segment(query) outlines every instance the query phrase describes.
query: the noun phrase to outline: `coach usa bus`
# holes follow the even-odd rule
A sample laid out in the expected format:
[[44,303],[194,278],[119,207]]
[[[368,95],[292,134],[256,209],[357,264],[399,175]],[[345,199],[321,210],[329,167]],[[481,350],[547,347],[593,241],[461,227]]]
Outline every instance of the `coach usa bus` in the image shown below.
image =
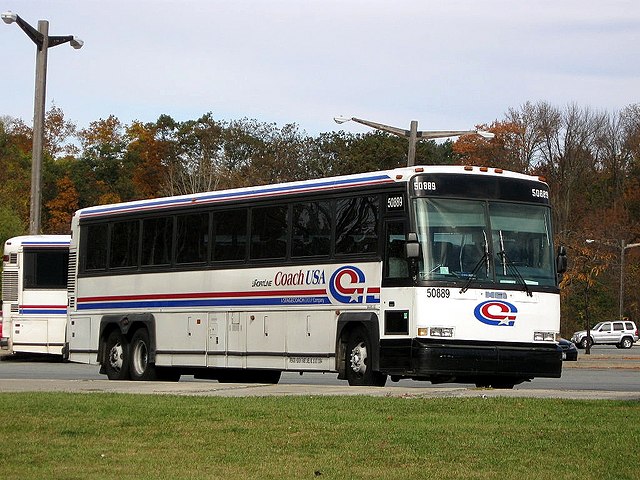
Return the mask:
[[2,287],[2,317],[0,321],[0,346],[10,353],[28,353],[61,355],[65,342],[67,311],[67,279],[70,236],[66,235],[29,235],[10,238],[5,242],[3,256]]
[[558,276],[565,258],[554,253],[548,185],[539,178],[495,169],[455,166],[422,166],[386,171],[90,207],[77,211],[73,217],[69,277],[69,315],[66,356],[73,362],[97,363],[109,379],[178,379],[183,373],[223,381],[278,382],[282,371],[333,372],[353,385],[384,385],[388,378],[468,383],[506,388],[537,377],[561,376],[561,353],[558,344],[560,318]]

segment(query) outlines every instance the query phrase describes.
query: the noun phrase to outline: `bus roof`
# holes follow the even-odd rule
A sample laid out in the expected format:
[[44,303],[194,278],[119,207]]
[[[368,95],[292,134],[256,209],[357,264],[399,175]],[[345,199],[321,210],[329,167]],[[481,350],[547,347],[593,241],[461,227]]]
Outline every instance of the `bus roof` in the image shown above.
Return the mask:
[[21,246],[40,247],[46,247],[69,246],[71,238],[70,235],[26,235],[22,236],[16,236],[5,241],[5,251],[10,250],[17,251]]
[[81,218],[99,217],[107,215],[130,213],[140,211],[158,210],[191,205],[200,205],[231,201],[238,201],[269,197],[338,190],[357,187],[372,186],[394,183],[405,183],[416,174],[443,173],[452,173],[472,175],[488,175],[509,177],[537,181],[541,181],[539,177],[532,176],[504,170],[464,166],[423,166],[407,167],[389,170],[316,179],[248,187],[150,199],[113,204],[93,206],[76,211],[74,216]]

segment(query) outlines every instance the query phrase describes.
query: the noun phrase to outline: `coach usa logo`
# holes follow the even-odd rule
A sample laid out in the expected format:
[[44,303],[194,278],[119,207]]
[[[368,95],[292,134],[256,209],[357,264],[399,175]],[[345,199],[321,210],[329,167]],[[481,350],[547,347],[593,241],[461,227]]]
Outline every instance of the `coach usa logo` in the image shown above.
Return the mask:
[[499,300],[488,300],[477,305],[474,311],[475,317],[481,322],[487,325],[494,326],[514,326],[517,312],[517,308],[510,303]]
[[365,276],[362,270],[354,266],[344,266],[334,272],[330,279],[329,286],[330,293],[335,300],[341,303],[362,303],[364,298],[365,288]]

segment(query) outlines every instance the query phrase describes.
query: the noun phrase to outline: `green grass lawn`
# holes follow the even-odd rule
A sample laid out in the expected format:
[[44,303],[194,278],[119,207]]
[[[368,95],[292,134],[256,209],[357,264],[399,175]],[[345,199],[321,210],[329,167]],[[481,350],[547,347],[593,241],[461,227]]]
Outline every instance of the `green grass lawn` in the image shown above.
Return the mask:
[[106,394],[33,393],[29,394],[0,394],[0,422],[4,432],[0,446],[0,475],[4,478],[116,479],[120,478],[321,479],[640,479],[640,402],[488,398],[456,399],[380,398],[362,396],[344,397],[276,397],[228,398]]

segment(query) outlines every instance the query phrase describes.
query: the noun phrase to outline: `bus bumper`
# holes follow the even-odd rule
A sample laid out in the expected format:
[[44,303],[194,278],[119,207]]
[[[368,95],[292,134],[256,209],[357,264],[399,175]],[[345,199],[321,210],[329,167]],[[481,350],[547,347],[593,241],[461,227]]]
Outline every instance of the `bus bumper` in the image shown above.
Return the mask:
[[381,341],[380,358],[380,371],[392,375],[443,382],[451,381],[464,383],[468,382],[475,383],[480,379],[491,378],[508,378],[527,380],[537,377],[560,378],[562,368],[562,353],[560,347],[555,344],[519,344],[507,343],[503,344],[476,342],[445,342],[414,338],[400,341]]

